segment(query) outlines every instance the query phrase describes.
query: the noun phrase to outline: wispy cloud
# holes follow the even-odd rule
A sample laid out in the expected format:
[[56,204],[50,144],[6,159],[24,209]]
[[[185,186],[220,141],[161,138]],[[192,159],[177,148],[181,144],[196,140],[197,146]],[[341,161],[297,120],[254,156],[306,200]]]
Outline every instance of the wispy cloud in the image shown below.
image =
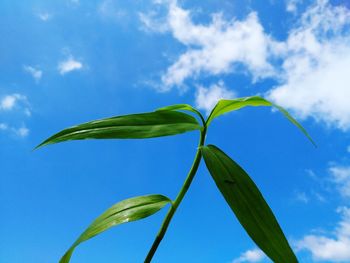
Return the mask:
[[298,202],[306,205],[307,204],[313,205],[317,202],[319,204],[323,204],[329,202],[328,198],[326,198],[330,192],[334,190],[334,182],[328,178],[328,172],[326,176],[321,176],[317,175],[314,171],[310,169],[306,169],[304,173],[308,176],[304,178],[304,184],[302,189],[296,189],[293,194],[292,201],[293,203]]
[[37,15],[37,17],[41,20],[45,22],[51,19],[53,16],[51,13],[47,12],[39,12]]
[[333,165],[333,166],[329,168],[330,173],[331,175],[331,179],[336,185],[339,192],[343,197],[350,198],[350,166],[339,166]]
[[7,130],[8,129],[8,125],[5,123],[0,123],[0,130]]
[[[23,122],[23,115],[26,119],[31,116],[31,112],[27,98],[24,95],[17,93],[6,95],[0,98],[0,114],[3,116],[7,116],[11,117],[11,123],[5,122],[4,121],[0,122],[0,131],[12,134],[18,137],[26,137],[29,133],[29,129],[23,124],[21,125],[15,124],[19,122]],[[9,119],[8,117],[5,119]]]
[[27,127],[22,125],[22,126],[18,128],[8,125],[10,124],[4,123],[0,123],[0,131],[6,132],[16,136],[17,137],[24,138],[28,136],[30,131]]
[[260,262],[265,258],[265,254],[259,249],[254,249],[250,250],[245,251],[247,252],[242,253],[240,257],[236,259],[233,260],[232,263],[236,263],[251,262]]
[[195,103],[197,108],[205,110],[208,115],[219,99],[230,99],[236,97],[235,93],[224,86],[224,84],[222,81],[215,84],[214,84],[207,88],[203,86],[198,86],[197,89],[195,96]]
[[27,100],[27,98],[23,95],[16,93],[15,94],[7,95],[3,96],[0,100],[0,111],[8,111],[13,110],[18,103],[19,102],[26,102]]
[[308,196],[305,192],[301,192],[297,191],[295,194],[295,200],[302,203],[306,204],[309,203],[310,200]]
[[143,25],[142,29],[147,32],[151,32],[164,33],[168,31],[169,29],[169,27],[166,20],[165,22],[163,18],[158,18],[158,12],[154,11],[152,11],[148,13],[141,13],[141,11],[138,15],[142,25]]
[[296,13],[298,8],[298,4],[299,4],[304,0],[287,0],[286,3],[286,9],[287,11],[292,13]]
[[[346,262],[350,262],[350,207],[344,206],[337,209],[337,211],[340,215],[340,220],[336,223],[331,231],[323,231],[319,234],[308,234],[295,243],[297,250],[304,250],[310,252],[314,261]],[[349,201],[350,195],[350,166],[344,166],[332,164],[328,169],[329,175],[328,182],[333,190],[331,195],[339,195]]]
[[29,132],[29,129],[26,127],[21,127],[19,128],[14,130],[15,133],[20,137],[24,137],[28,136]]
[[[187,51],[184,53],[170,66],[162,77],[162,90],[169,90],[175,86],[182,86],[185,80],[191,78],[195,78],[202,74],[216,75],[229,73],[235,71],[234,63],[239,63],[247,67],[252,74],[254,79],[268,76],[273,74],[273,68],[267,60],[269,51],[269,47],[270,37],[264,33],[264,29],[259,22],[257,14],[253,12],[248,15],[245,20],[239,21],[234,19],[226,21],[220,13],[213,14],[211,23],[207,25],[194,23],[191,16],[191,11],[181,8],[176,1],[170,1],[166,22],[167,26],[175,39],[187,47]],[[146,18],[141,16],[145,26],[152,30],[157,22],[152,23],[150,17]]]
[[333,238],[325,235],[306,235],[302,240],[298,241],[296,245],[299,250],[306,250],[312,253],[313,260],[318,261],[343,262],[349,262],[350,260],[350,207],[343,207],[338,209],[338,212],[341,213],[341,219],[338,223],[336,228],[332,232]]
[[115,3],[118,1],[105,0],[103,1],[102,1],[98,7],[98,12],[102,18],[110,19],[119,22],[125,20],[127,17],[127,12],[122,8],[118,5]]
[[64,75],[70,72],[80,70],[84,67],[83,66],[82,62],[79,61],[75,59],[71,56],[68,57],[68,58],[60,62],[59,62],[58,66],[58,70],[61,75]]
[[[212,14],[212,21],[207,24],[198,24],[193,21],[191,11],[180,7],[176,0],[159,1],[160,4],[168,3],[168,12],[162,24],[172,36],[186,47],[186,51],[179,56],[172,65],[167,68],[161,79],[162,83],[158,88],[163,91],[167,91],[175,87],[182,87],[186,86],[185,82],[190,79],[195,80],[201,76],[222,76],[226,74],[236,72],[243,67],[245,72],[251,73],[252,81],[268,77],[275,79],[279,84],[266,93],[266,97],[291,110],[302,119],[310,117],[334,127],[344,130],[350,129],[350,104],[347,99],[350,95],[348,84],[350,80],[348,69],[350,65],[350,10],[341,5],[333,6],[326,0],[318,0],[308,7],[295,23],[290,26],[289,34],[285,41],[278,41],[266,32],[259,20],[257,13],[252,12],[243,20],[232,19],[227,21],[220,13]],[[141,22],[150,30],[157,31],[157,20],[155,14],[140,16]],[[299,0],[292,0],[287,2],[291,11],[295,10]]]
[[[333,6],[326,0],[318,0],[312,3],[295,23],[291,25],[287,38],[283,41],[277,40],[267,33],[258,18],[258,13],[252,12],[241,20],[233,19],[225,19],[221,13],[212,14],[211,22],[206,24],[195,23],[191,11],[181,7],[176,0],[158,2],[162,4],[167,3],[168,11],[163,22],[164,32],[170,32],[177,41],[184,45],[186,49],[166,70],[161,79],[160,91],[168,91],[175,87],[185,88],[187,80],[197,80],[203,76],[217,76],[222,77],[230,73],[249,73],[253,82],[265,78],[274,78],[278,84],[265,94],[269,99],[291,110],[301,119],[311,117],[330,126],[344,130],[350,129],[350,104],[347,99],[350,95],[348,67],[350,69],[350,10],[341,5]],[[139,16],[145,28],[156,31],[160,20],[152,14]],[[292,0],[287,3],[295,7],[299,0]]]
[[340,6],[332,6],[325,0],[319,0],[304,13],[298,26],[291,31],[285,44],[285,52],[280,55],[284,60],[281,74],[282,84],[269,92],[269,97],[276,102],[292,110],[302,118],[311,117],[344,130],[350,129],[350,105],[347,99],[350,95],[350,90],[348,86],[350,79],[348,68],[350,68],[350,32],[348,29],[350,25],[350,11],[344,7]]
[[2,98],[1,102],[0,103],[0,109],[3,110],[11,110],[14,106],[16,102],[17,98],[18,95],[16,94],[14,95],[8,95]]
[[31,66],[24,66],[24,70],[28,73],[32,75],[32,77],[36,80],[34,81],[39,82],[42,77],[43,73],[42,70],[39,69]]

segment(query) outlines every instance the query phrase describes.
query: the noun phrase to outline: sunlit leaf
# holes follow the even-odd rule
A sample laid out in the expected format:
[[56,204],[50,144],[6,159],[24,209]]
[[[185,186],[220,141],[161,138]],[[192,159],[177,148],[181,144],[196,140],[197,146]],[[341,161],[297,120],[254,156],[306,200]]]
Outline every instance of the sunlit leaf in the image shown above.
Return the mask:
[[229,112],[238,110],[244,107],[251,106],[271,106],[277,109],[282,112],[285,117],[301,130],[306,137],[316,146],[315,142],[313,140],[304,128],[282,107],[275,104],[261,97],[257,96],[250,97],[246,97],[234,99],[226,100],[224,99],[219,101],[214,108],[209,116],[207,122],[208,126],[212,120],[224,114]]
[[155,111],[168,111],[181,110],[185,110],[193,112],[197,114],[199,113],[198,110],[197,110],[190,105],[188,104],[176,104],[174,105],[167,106],[160,108],[159,108]]
[[184,110],[192,112],[198,115],[202,120],[204,123],[204,119],[201,113],[196,109],[191,106],[192,105],[186,104],[174,104],[176,105],[172,105],[160,108],[155,111],[169,111]]
[[173,111],[159,111],[147,113],[120,116],[93,121],[68,128],[54,135],[46,140],[36,147],[37,148],[50,144],[71,140],[96,139],[136,139],[149,138],[173,135],[200,129],[200,126],[195,118],[185,113]]
[[114,205],[107,210],[92,223],[80,236],[69,249],[61,259],[59,263],[68,263],[75,248],[81,243],[107,230],[112,227],[125,223],[134,221],[142,219],[152,215],[169,203],[171,203],[170,199],[164,196],[160,195],[149,195],[145,196],[136,197],[124,200]]
[[298,262],[275,217],[272,211],[264,199],[261,193],[255,184],[246,172],[228,156],[218,148],[212,145],[209,145],[201,148],[202,153],[207,167],[217,186],[241,224],[252,239],[273,262],[282,263],[294,263]]

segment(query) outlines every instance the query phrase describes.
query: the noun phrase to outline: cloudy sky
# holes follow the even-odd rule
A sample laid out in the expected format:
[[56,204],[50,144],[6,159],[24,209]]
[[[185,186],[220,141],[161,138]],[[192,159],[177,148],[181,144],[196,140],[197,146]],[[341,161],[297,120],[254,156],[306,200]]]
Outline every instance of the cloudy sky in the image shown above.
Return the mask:
[[[350,86],[350,4],[348,0],[285,1],[179,0],[147,0],[124,1],[118,0],[10,1],[0,2],[0,155],[1,159],[0,182],[0,263],[38,263],[57,262],[74,240],[94,218],[114,203],[129,197],[159,192],[173,198],[179,190],[194,157],[198,138],[197,132],[170,137],[144,140],[71,142],[31,151],[45,138],[66,127],[94,119],[131,113],[151,111],[162,106],[179,103],[190,103],[207,115],[218,99],[260,95],[288,109],[307,129],[317,144],[317,149],[294,127],[279,114],[269,109],[246,109],[226,115],[212,123],[207,141],[220,147],[244,167],[261,189],[301,262],[350,262]],[[202,163],[191,188],[173,220],[168,232],[155,257],[153,262],[216,262],[229,263],[269,261],[244,232],[219,193]],[[163,211],[150,218],[113,229],[81,245],[73,256],[72,262],[142,262],[165,215]]]

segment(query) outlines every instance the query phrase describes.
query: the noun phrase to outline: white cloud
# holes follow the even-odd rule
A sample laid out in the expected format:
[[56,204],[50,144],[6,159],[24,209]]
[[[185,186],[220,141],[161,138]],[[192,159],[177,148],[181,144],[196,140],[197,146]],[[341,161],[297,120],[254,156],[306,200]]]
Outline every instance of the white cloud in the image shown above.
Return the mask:
[[30,106],[26,97],[22,94],[14,93],[15,94],[6,95],[0,98],[0,115],[9,115],[11,118],[9,122],[0,122],[0,131],[12,134],[19,137],[25,137],[29,134],[29,130],[23,123],[19,128],[16,124],[20,119],[21,123],[24,114],[26,118],[31,116]]
[[314,191],[313,193],[312,193],[315,198],[320,202],[325,203],[327,202],[327,200],[323,195],[319,193]]
[[17,99],[16,96],[12,95],[8,95],[6,96],[1,100],[0,105],[0,109],[5,110],[11,110],[14,106],[16,102]]
[[218,84],[214,84],[212,85],[208,88],[206,88],[202,86],[198,86],[197,89],[195,96],[195,103],[197,108],[205,110],[208,115],[220,98],[221,99],[230,99],[235,97],[235,93],[225,87],[223,82],[219,82]]
[[74,59],[74,58],[70,56],[67,59],[60,62],[59,62],[58,66],[58,70],[61,75],[65,75],[67,73],[74,71],[80,70],[84,67],[83,66],[82,62],[79,61]]
[[[342,215],[339,221],[332,231],[328,232],[328,234],[324,230],[322,234],[310,234],[305,236],[300,240],[295,243],[298,250],[305,250],[310,252],[314,261],[346,262],[350,262],[350,207],[340,207],[336,211]],[[329,169],[330,181],[334,183],[339,194],[345,198],[350,198],[350,166],[331,165]]]
[[32,76],[35,80],[35,81],[39,82],[42,77],[43,72],[39,69],[31,66],[24,66],[24,70],[28,73],[32,75]]
[[45,22],[51,19],[52,18],[52,14],[51,14],[47,12],[41,12],[37,14],[38,18],[41,20]]
[[8,125],[5,123],[0,123],[0,130],[7,130],[8,129]]
[[[278,44],[273,42],[269,36],[264,33],[264,29],[259,22],[257,14],[254,12],[250,13],[244,20],[240,21],[234,19],[226,21],[221,13],[212,14],[212,22],[206,25],[202,24],[195,24],[192,19],[190,11],[181,8],[176,1],[169,1],[169,8],[166,20],[166,24],[175,39],[187,47],[187,51],[184,53],[170,66],[162,77],[162,90],[169,90],[175,86],[183,86],[184,81],[189,78],[195,78],[204,73],[211,75],[217,75],[235,72],[237,64],[245,66],[252,75],[255,80],[264,77],[270,76],[274,74],[273,66],[268,62],[268,56],[270,52],[270,46],[275,46]],[[156,28],[157,22],[152,22],[151,17],[141,16],[145,27],[152,29]]]
[[250,262],[260,262],[265,258],[265,254],[259,249],[251,249],[253,250],[248,250],[242,254],[239,258],[233,260],[232,263]]
[[[161,78],[162,83],[158,88],[163,91],[167,91],[176,86],[182,88],[186,87],[185,81],[189,79],[195,80],[201,76],[219,76],[236,72],[242,69],[251,74],[253,82],[259,79],[269,77],[273,78],[279,83],[265,95],[270,99],[291,110],[301,119],[311,117],[330,126],[345,130],[350,129],[350,104],[347,99],[350,95],[350,76],[349,72],[350,64],[350,10],[341,5],[333,6],[326,0],[315,0],[292,26],[285,41],[278,41],[266,33],[255,12],[251,12],[244,20],[224,19],[220,13],[212,14],[212,19],[210,23],[204,24],[195,23],[190,10],[186,10],[180,7],[176,0],[168,1],[159,1],[158,4],[167,4],[168,11],[163,24],[178,42],[184,45],[186,49],[165,72]],[[157,26],[162,20],[156,20],[154,14],[139,17],[149,30],[157,31]],[[290,11],[294,11],[302,0],[288,0],[287,5]]]
[[9,111],[13,109],[19,101],[27,102],[26,101],[26,97],[20,94],[16,93],[15,94],[7,95],[1,98],[0,101],[0,112],[1,110],[5,111]]
[[297,11],[298,5],[299,4],[303,1],[301,0],[287,0],[286,5],[286,9],[288,12],[295,13]]
[[29,133],[29,129],[26,127],[22,125],[22,127],[18,128],[8,125],[10,124],[4,123],[0,123],[0,131],[9,132],[9,133],[22,138],[27,137]]
[[117,4],[119,2],[110,0],[105,0],[101,2],[101,3],[98,7],[98,13],[104,18],[111,19],[119,22],[124,20],[127,16],[127,12]]
[[329,170],[331,174],[331,179],[337,186],[340,193],[343,197],[350,197],[350,166],[331,166]]
[[29,132],[29,129],[25,127],[20,127],[22,128],[14,129],[14,131],[16,134],[17,135],[20,137],[23,137],[21,138],[28,136]]
[[[331,200],[325,197],[330,191],[334,185],[334,184],[330,182],[329,178],[322,177],[318,175],[311,169],[305,169],[305,173],[307,176],[305,183],[307,183],[308,187],[303,187],[304,190],[296,189],[293,196],[292,201],[296,202],[300,202],[300,203],[313,205],[317,202],[322,203],[327,203]],[[309,183],[306,182],[309,181]]]
[[157,19],[158,14],[156,11],[152,11],[148,13],[139,13],[138,15],[141,22],[143,26],[142,29],[147,32],[152,32],[163,33],[169,30],[169,27],[165,20],[164,22],[163,19]]
[[350,129],[350,104],[347,98],[350,98],[350,89],[348,85],[350,81],[349,69],[350,67],[350,11],[344,7],[340,6],[332,6],[325,0],[319,0],[304,13],[298,26],[291,31],[287,40],[284,44],[285,50],[280,55],[284,59],[281,76],[282,81],[281,85],[269,92],[268,97],[283,106],[293,110],[298,114],[300,118],[312,117],[317,120],[344,130]]
[[349,262],[350,260],[350,208],[344,207],[337,210],[343,215],[337,226],[333,232],[333,237],[328,237],[324,235],[307,235],[301,240],[297,242],[297,248],[300,250],[306,250],[311,252],[314,261],[320,261],[343,262]]
[[304,192],[296,192],[295,196],[295,200],[305,204],[309,203],[309,199],[308,195]]

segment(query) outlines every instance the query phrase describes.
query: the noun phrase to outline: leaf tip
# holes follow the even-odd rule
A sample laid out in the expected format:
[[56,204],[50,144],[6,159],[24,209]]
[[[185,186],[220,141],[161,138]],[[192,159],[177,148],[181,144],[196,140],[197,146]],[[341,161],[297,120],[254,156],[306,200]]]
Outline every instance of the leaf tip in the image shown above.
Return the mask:
[[310,137],[310,140],[314,147],[317,148],[318,148],[318,146],[316,142]]
[[50,144],[52,143],[46,140],[42,142],[33,148],[32,151],[34,151],[38,150],[38,149]]
[[32,151],[33,152],[44,146],[42,142],[41,144],[38,145],[33,148]]

